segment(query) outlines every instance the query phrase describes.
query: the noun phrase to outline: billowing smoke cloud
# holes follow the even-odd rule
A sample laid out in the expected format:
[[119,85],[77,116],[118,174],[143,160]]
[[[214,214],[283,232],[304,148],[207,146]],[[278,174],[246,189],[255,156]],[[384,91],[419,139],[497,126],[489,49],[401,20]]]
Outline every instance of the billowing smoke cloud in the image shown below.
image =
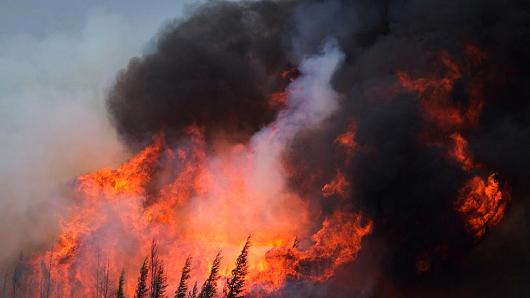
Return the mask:
[[187,20],[163,31],[157,43],[155,53],[130,61],[128,68],[121,74],[107,101],[112,118],[118,130],[128,142],[144,142],[162,130],[170,134],[178,133],[191,123],[206,127],[208,134],[222,133],[232,137],[246,137],[274,119],[275,109],[268,104],[270,94],[285,87],[279,74],[289,66],[283,50],[286,26],[290,3],[267,1],[243,4],[224,2],[214,2],[207,4]]
[[[478,295],[528,293],[529,289],[520,278],[529,276],[528,231],[528,186],[530,167],[527,153],[530,146],[530,107],[528,102],[529,26],[528,5],[522,1],[466,1],[460,4],[441,1],[328,1],[260,2],[239,4],[220,2],[210,3],[187,20],[170,28],[159,38],[156,49],[152,54],[132,60],[111,92],[107,103],[113,121],[122,137],[131,144],[145,141],[162,129],[175,136],[191,123],[205,126],[209,134],[248,136],[274,119],[277,110],[266,104],[272,93],[285,87],[277,77],[282,70],[297,65],[308,56],[316,54],[327,39],[334,38],[345,54],[344,63],[333,77],[333,85],[340,98],[335,112],[315,129],[298,131],[284,159],[299,172],[291,178],[290,187],[322,206],[324,211],[335,209],[337,204],[322,199],[321,188],[336,175],[336,168],[340,167],[352,187],[350,205],[367,212],[377,224],[371,242],[363,249],[375,251],[359,258],[359,264],[379,268],[370,282],[370,288],[379,282],[378,291],[366,293],[362,285],[354,289],[346,287],[340,297],[352,294],[379,296]],[[483,175],[490,171],[498,173],[503,187],[511,193],[512,203],[499,227],[488,232],[481,242],[473,241],[460,214],[455,211],[455,201],[464,183],[474,175]],[[415,78],[447,78],[456,72],[445,95],[448,99],[446,106],[459,108],[470,120],[475,98],[481,99],[480,116],[463,124],[444,124],[422,101],[422,90],[405,84]],[[469,142],[469,151],[478,166],[471,172],[447,156],[456,131]],[[337,136],[355,127],[355,150],[349,162],[343,165],[337,155]],[[331,285],[361,275],[350,267],[331,281]]]
[[[266,1],[244,2],[210,1],[183,20],[176,20],[161,31],[143,56],[131,59],[106,94],[107,83],[136,51],[138,40],[125,38],[123,43],[110,42],[133,34],[115,19],[97,18],[87,27],[77,51],[71,52],[73,41],[59,36],[42,43],[22,39],[6,42],[0,51],[4,68],[14,70],[0,79],[6,98],[18,100],[2,101],[2,137],[6,143],[0,179],[4,195],[0,232],[7,242],[0,258],[12,257],[21,247],[44,243],[51,230],[33,228],[50,222],[49,213],[40,213],[56,193],[57,185],[82,171],[111,163],[122,149],[104,118],[105,107],[119,137],[135,152],[162,132],[169,149],[181,144],[192,127],[206,134],[206,166],[215,179],[200,181],[208,186],[205,198],[193,193],[190,206],[177,211],[188,214],[189,223],[182,225],[195,234],[206,226],[211,233],[231,233],[223,223],[245,234],[254,223],[283,228],[297,205],[309,208],[296,222],[311,225],[303,232],[320,229],[324,217],[338,210],[350,214],[360,211],[373,221],[373,234],[367,237],[357,261],[340,267],[332,278],[317,282],[289,278],[284,287],[273,293],[280,297],[322,297],[529,296],[530,265],[529,219],[530,143],[530,72],[530,7],[524,1],[476,0],[454,3],[438,0],[388,0]],[[457,208],[463,192],[472,180],[484,184],[489,174],[500,182],[504,219],[481,221],[475,230]],[[241,182],[256,203],[239,217],[221,221],[222,211],[241,204],[230,198],[233,185]],[[133,208],[160,207],[163,191],[154,195]],[[227,178],[225,166],[249,163],[253,165]],[[149,181],[154,189],[164,183],[165,172]],[[54,69],[42,78],[34,69]],[[17,43],[33,50],[19,54]],[[295,268],[295,273],[320,269]],[[15,222],[21,233],[11,233]],[[270,103],[279,93],[280,103]],[[76,68],[69,61],[82,61]],[[115,229],[105,224],[102,231]],[[343,193],[340,185],[350,186]],[[487,191],[498,194],[493,186]]]
[[[387,251],[378,265],[382,268],[380,288],[374,296],[384,296],[397,292],[406,296],[457,295],[494,295],[528,293],[529,289],[516,276],[528,276],[528,242],[521,239],[528,231],[528,221],[524,215],[528,209],[528,181],[530,169],[525,151],[530,145],[528,120],[530,107],[525,99],[527,93],[528,58],[526,52],[529,42],[522,32],[528,32],[528,5],[515,2],[509,5],[496,1],[467,1],[461,4],[450,4],[440,1],[387,1],[379,3],[329,1],[302,4],[303,28],[315,28],[313,33],[302,30],[304,36],[320,36],[324,24],[333,23],[333,11],[354,11],[360,15],[370,15],[374,17],[347,32],[337,30],[328,34],[337,38],[346,52],[346,63],[335,77],[335,87],[347,97],[327,128],[312,134],[301,135],[291,157],[306,170],[328,167],[315,189],[333,177],[333,168],[336,156],[334,141],[354,120],[356,129],[356,150],[346,171],[353,186],[352,200],[363,207],[378,223],[374,238],[382,237]],[[473,99],[472,87],[477,84],[485,87],[479,96],[485,103],[477,126],[462,129],[469,140],[471,153],[482,166],[482,171],[496,171],[510,187],[513,201],[505,223],[480,243],[471,244],[461,218],[454,210],[454,200],[468,173],[444,158],[446,149],[442,146],[426,144],[425,135],[437,135],[442,141],[450,139],[451,130],[431,126],[426,119],[418,93],[395,92],[400,83],[395,73],[405,71],[417,76],[448,71],[439,60],[441,51],[447,51],[460,67],[462,74],[448,96],[452,105],[468,106]],[[470,67],[474,63],[468,47],[470,43],[487,52],[480,67]],[[418,257],[423,254],[432,254],[430,274],[425,275],[417,271]],[[292,186],[302,185],[297,179]]]

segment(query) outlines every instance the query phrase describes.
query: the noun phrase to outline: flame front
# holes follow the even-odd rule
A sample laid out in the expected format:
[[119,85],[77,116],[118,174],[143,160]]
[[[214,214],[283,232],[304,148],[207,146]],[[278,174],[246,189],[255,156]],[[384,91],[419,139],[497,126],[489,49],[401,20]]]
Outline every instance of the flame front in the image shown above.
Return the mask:
[[[149,252],[153,238],[159,243],[160,257],[164,261],[169,286],[178,285],[182,266],[189,255],[193,260],[191,275],[199,284],[206,278],[212,266],[210,260],[221,250],[224,261],[220,273],[223,278],[229,276],[233,260],[237,257],[248,235],[252,235],[252,246],[250,250],[246,294],[253,296],[266,296],[282,288],[292,279],[317,283],[330,279],[341,265],[355,261],[361,250],[363,239],[373,231],[374,222],[361,212],[350,212],[353,204],[346,199],[352,196],[352,183],[349,171],[357,147],[357,123],[354,119],[329,145],[336,147],[340,157],[333,176],[317,189],[322,200],[336,206],[329,214],[311,209],[310,200],[288,187],[285,177],[298,175],[296,167],[281,159],[282,150],[297,132],[292,130],[293,120],[310,122],[311,109],[298,111],[288,110],[304,105],[290,103],[290,96],[304,94],[304,84],[271,94],[269,104],[282,109],[277,120],[262,130],[247,144],[207,143],[204,128],[194,125],[188,127],[183,137],[170,145],[162,133],[156,136],[151,144],[117,168],[107,168],[78,177],[68,217],[62,219],[60,232],[51,251],[33,257],[32,278],[43,281],[47,275],[53,293],[58,296],[100,296],[101,272],[116,278],[123,269],[127,274],[125,290],[131,297],[135,287],[138,269]],[[469,45],[466,49],[471,66],[461,67],[445,52],[440,53],[438,59],[442,71],[417,78],[403,71],[396,73],[400,89],[417,94],[424,124],[417,139],[421,145],[443,149],[445,160],[461,170],[466,176],[454,201],[454,208],[462,217],[466,228],[475,239],[483,238],[487,230],[500,222],[506,209],[507,199],[495,174],[473,158],[465,133],[478,124],[483,104],[479,85],[473,83],[468,91],[469,99],[466,104],[457,104],[450,100],[455,83],[465,74],[468,68],[480,63],[486,56],[477,48]],[[420,273],[428,273],[433,265],[432,254],[442,254],[438,248],[428,248],[416,258],[415,269]],[[294,72],[290,70],[281,74],[288,77]]]
[[[357,258],[364,237],[372,232],[372,221],[359,213],[354,214],[339,210],[327,216],[311,210],[308,201],[287,187],[285,178],[288,174],[280,159],[282,147],[295,133],[290,117],[295,113],[285,113],[248,144],[207,143],[204,136],[204,128],[194,125],[188,127],[184,135],[177,143],[169,145],[164,135],[160,134],[154,138],[151,144],[117,168],[107,168],[78,177],[68,217],[62,219],[60,232],[52,250],[33,258],[33,280],[48,280],[53,296],[87,297],[103,295],[102,284],[108,284],[108,277],[116,278],[123,269],[127,275],[125,291],[131,297],[136,285],[137,273],[154,239],[158,243],[160,259],[164,261],[170,292],[179,282],[182,266],[189,255],[192,259],[191,277],[200,284],[205,280],[211,267],[211,259],[221,250],[224,261],[220,273],[222,280],[230,275],[231,267],[248,235],[252,235],[252,245],[250,249],[246,293],[263,296],[282,288],[288,280],[323,281],[332,277],[336,268]],[[345,197],[351,187],[339,168],[336,178],[328,184],[322,185],[323,197],[336,196]],[[337,143],[345,148],[349,159],[354,152],[354,126],[348,132],[337,139]],[[271,103],[289,110],[288,91],[281,91],[271,95]],[[292,88],[289,93],[299,92],[302,88]],[[292,70],[281,75],[289,76]]]

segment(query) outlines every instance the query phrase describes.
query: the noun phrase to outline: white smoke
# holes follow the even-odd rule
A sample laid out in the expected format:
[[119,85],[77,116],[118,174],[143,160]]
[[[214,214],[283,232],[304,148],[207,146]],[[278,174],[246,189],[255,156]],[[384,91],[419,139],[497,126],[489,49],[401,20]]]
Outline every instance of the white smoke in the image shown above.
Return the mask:
[[29,249],[48,242],[53,235],[57,224],[57,213],[63,212],[60,190],[64,184],[69,183],[79,174],[105,166],[112,166],[124,160],[127,154],[118,139],[108,120],[105,105],[106,92],[113,83],[118,70],[125,67],[129,59],[140,54],[165,19],[182,13],[182,11],[166,12],[167,16],[152,16],[141,24],[117,15],[98,10],[89,14],[79,32],[67,33],[55,32],[42,37],[25,34],[2,35],[0,39],[0,137],[2,144],[0,151],[0,264],[21,252],[27,254]]
[[[195,212],[191,214],[193,226],[208,227],[205,231],[215,231],[213,237],[226,233],[226,237],[232,237],[243,240],[249,233],[256,233],[259,239],[259,233],[280,232],[301,236],[307,235],[309,229],[314,223],[308,223],[308,211],[303,201],[287,187],[288,177],[284,170],[283,155],[296,135],[305,129],[315,129],[338,108],[338,95],[330,84],[332,76],[344,58],[336,43],[331,41],[324,45],[320,54],[304,59],[299,68],[301,76],[290,84],[287,90],[288,96],[286,108],[279,113],[275,121],[255,134],[248,145],[241,147],[235,146],[233,150],[211,157],[208,165],[209,171],[213,176],[209,181],[208,190],[215,190],[207,194],[207,199],[202,198],[195,201]],[[234,168],[230,171],[238,174],[227,174],[226,164]],[[240,210],[237,218],[227,215],[234,215],[230,210]],[[236,194],[241,198],[235,200],[231,198]],[[241,186],[240,192],[233,190]]]
[[[258,185],[263,181],[272,181],[280,179],[282,170],[281,161],[284,151],[296,135],[303,130],[317,128],[319,124],[333,113],[338,107],[338,100],[339,94],[334,91],[330,83],[333,74],[340,65],[344,58],[335,41],[329,41],[323,46],[321,55],[306,58],[300,65],[301,77],[291,83],[287,89],[288,95],[287,108],[280,112],[276,121],[255,135],[251,141],[252,147],[256,154],[257,168],[253,183]],[[264,178],[261,173],[272,175]]]

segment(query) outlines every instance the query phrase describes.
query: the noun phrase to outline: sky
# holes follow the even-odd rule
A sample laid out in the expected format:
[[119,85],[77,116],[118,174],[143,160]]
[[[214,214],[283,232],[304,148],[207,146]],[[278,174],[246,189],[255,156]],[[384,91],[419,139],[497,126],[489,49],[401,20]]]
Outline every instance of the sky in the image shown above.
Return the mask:
[[152,5],[153,1],[98,0],[92,1],[70,0],[46,1],[25,1],[3,0],[0,4],[0,138],[2,142],[0,149],[0,234],[3,238],[0,254],[0,263],[18,253],[21,248],[45,243],[53,231],[49,226],[56,224],[56,208],[62,198],[61,188],[79,174],[118,163],[128,156],[108,120],[104,102],[107,91],[113,83],[118,71],[126,67],[130,58],[140,55],[152,46],[158,30],[165,24],[180,17],[200,2],[196,0],[161,0]]

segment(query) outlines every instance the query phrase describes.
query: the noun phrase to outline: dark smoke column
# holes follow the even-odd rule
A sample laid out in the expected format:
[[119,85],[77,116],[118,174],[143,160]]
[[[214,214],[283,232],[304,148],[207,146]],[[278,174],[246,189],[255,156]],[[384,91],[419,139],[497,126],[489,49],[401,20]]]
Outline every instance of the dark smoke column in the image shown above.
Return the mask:
[[218,133],[244,139],[273,119],[276,111],[268,102],[270,95],[286,86],[279,75],[288,65],[284,52],[286,21],[291,6],[290,2],[260,1],[262,2],[241,4],[225,2],[208,3],[183,22],[168,27],[161,32],[154,52],[131,60],[127,68],[118,77],[117,81],[108,98],[107,105],[112,120],[121,136],[131,145],[149,141],[153,135],[163,130],[167,135],[179,135],[183,128],[192,124],[207,128],[207,135]]

